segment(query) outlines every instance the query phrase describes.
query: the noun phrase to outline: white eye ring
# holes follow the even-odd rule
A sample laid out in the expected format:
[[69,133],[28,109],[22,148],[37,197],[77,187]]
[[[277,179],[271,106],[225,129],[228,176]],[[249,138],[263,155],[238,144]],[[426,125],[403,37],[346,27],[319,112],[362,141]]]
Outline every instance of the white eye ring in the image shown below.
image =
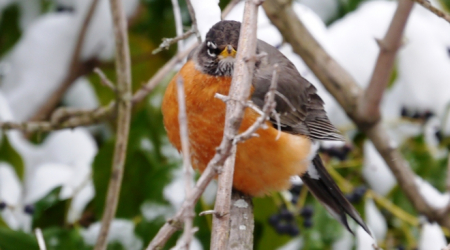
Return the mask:
[[216,57],[217,55],[214,53],[209,50],[211,49],[207,49],[207,51],[208,55],[212,57]]
[[207,42],[207,47],[214,48],[212,49],[217,49],[217,45],[214,43],[210,41]]

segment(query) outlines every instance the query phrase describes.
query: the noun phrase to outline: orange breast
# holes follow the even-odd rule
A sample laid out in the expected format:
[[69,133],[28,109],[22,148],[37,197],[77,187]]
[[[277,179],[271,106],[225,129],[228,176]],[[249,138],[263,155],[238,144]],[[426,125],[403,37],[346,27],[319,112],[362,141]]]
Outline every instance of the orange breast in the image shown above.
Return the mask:
[[[186,105],[192,166],[202,172],[215,154],[215,148],[219,146],[223,135],[226,106],[221,100],[214,98],[216,92],[227,96],[231,82],[231,77],[216,77],[200,73],[195,67],[193,62],[187,62],[169,84],[162,103],[162,110],[164,117],[164,123],[170,142],[180,151],[181,145],[179,133],[176,80],[179,75],[183,77],[186,96]],[[260,129],[256,132],[260,135],[238,145],[237,150],[233,185],[237,189],[245,193],[255,196],[263,195],[273,191],[288,189],[290,176],[297,175],[304,173],[309,163],[307,159],[310,152],[311,144],[310,140],[303,136],[297,136],[285,133],[281,133],[280,139],[276,140],[278,131],[269,124],[268,129]],[[240,132],[244,131],[253,124],[259,115],[251,109],[246,109]]]

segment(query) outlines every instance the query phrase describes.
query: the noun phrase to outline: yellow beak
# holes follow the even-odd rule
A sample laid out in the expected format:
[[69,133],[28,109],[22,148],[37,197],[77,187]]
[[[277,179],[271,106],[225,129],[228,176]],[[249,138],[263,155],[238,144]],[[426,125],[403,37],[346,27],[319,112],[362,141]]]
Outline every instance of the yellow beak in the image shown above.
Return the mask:
[[235,57],[236,53],[236,51],[231,45],[227,45],[224,50],[220,53],[220,56],[222,56],[222,58],[225,58],[230,56]]

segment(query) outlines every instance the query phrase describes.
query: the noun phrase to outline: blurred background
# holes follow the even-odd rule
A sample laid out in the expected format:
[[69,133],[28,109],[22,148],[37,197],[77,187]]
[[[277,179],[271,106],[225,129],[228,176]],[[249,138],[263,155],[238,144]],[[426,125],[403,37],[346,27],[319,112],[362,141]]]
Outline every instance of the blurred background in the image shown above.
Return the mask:
[[[344,230],[308,192],[299,179],[293,179],[293,189],[255,199],[255,249],[300,249],[367,250],[375,242],[384,249],[439,250],[449,243],[450,232],[417,213],[397,185],[394,177],[372,144],[359,132],[336,102],[272,25],[261,8],[258,19],[258,37],[278,48],[294,63],[302,75],[315,85],[324,101],[331,120],[348,139],[344,143],[324,143],[320,149],[332,176],[366,221],[376,239],[372,239],[354,224],[355,237]],[[96,125],[49,132],[24,133],[12,130],[0,131],[0,250],[39,249],[33,230],[41,227],[48,250],[92,249],[99,231],[109,177],[115,137],[114,119]],[[91,71],[97,66],[114,82],[114,40],[109,1],[99,0],[86,31],[82,29],[93,0],[0,0],[0,122],[9,121],[47,120],[52,111],[58,107],[93,109],[106,105],[115,99],[114,91],[102,84],[99,77]],[[450,201],[450,185],[448,151],[450,143],[450,24],[420,6],[414,6],[404,34],[404,43],[398,54],[394,71],[383,100],[383,121],[392,138],[392,144],[399,147],[404,157],[417,175],[415,181],[429,205],[435,208],[446,208]],[[184,198],[184,188],[180,156],[168,141],[163,127],[160,106],[165,87],[181,65],[177,65],[144,101],[134,106],[124,177],[117,214],[111,229],[108,249],[140,250],[145,248],[157,231],[179,208]],[[376,41],[384,36],[397,5],[395,1],[333,0],[294,0],[295,11],[321,45],[349,72],[362,87],[368,86],[379,50]],[[122,0],[129,22],[129,38],[131,54],[133,91],[140,89],[177,51],[177,44],[157,54],[152,54],[164,38],[176,37],[173,5],[167,0]],[[193,1],[200,29],[203,34],[218,20],[216,1],[200,1]],[[191,249],[209,249],[211,229],[211,216],[195,217],[195,225],[198,229]],[[216,184],[212,182],[196,207],[196,213],[213,208]],[[191,22],[185,1],[180,0],[181,18],[186,31],[190,28]],[[243,3],[238,3],[225,19],[241,20],[243,11]],[[446,12],[450,9],[450,0],[431,0],[433,5]],[[164,249],[173,248],[179,235],[175,234]],[[181,51],[196,39],[192,37],[182,43]],[[230,1],[222,0],[219,5],[222,10]],[[51,100],[56,104],[47,109],[42,108]]]

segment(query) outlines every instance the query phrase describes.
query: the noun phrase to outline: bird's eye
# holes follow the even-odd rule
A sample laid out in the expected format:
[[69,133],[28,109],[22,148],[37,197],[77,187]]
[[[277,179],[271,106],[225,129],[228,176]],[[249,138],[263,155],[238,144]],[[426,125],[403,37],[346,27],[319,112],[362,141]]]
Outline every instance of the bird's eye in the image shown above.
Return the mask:
[[207,52],[210,57],[215,57],[218,55],[215,54],[215,50],[213,49],[209,49],[211,48],[207,49]]

